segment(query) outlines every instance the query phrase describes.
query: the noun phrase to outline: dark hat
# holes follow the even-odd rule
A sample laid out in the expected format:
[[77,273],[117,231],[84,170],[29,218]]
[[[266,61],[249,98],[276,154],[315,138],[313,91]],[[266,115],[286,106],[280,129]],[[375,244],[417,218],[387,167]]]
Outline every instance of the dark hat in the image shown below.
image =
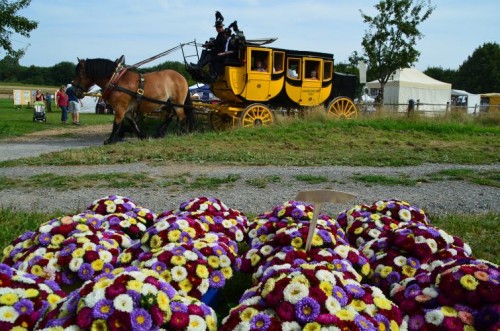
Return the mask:
[[216,20],[214,27],[222,27],[224,26],[223,21],[219,20]]
[[222,15],[219,11],[216,11],[215,16],[215,23],[214,27],[220,27],[224,26],[223,21],[224,21],[224,17]]

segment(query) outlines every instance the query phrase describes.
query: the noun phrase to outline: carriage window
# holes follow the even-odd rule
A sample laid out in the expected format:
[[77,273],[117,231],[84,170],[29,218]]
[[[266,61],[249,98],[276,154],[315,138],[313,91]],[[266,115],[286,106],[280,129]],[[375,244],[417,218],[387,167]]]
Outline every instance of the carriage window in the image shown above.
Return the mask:
[[321,60],[306,60],[305,63],[305,78],[307,79],[316,80],[320,79]]
[[295,79],[300,79],[301,75],[301,63],[300,59],[294,58],[289,58],[287,64],[287,77]]
[[269,52],[267,51],[261,51],[253,50],[251,54],[251,70],[254,71],[264,72],[268,72],[269,56]]
[[284,68],[284,52],[274,52],[273,55],[273,73],[279,73],[283,72]]
[[323,80],[326,81],[330,80],[332,78],[333,66],[333,62],[331,61],[325,61],[324,64],[323,76]]

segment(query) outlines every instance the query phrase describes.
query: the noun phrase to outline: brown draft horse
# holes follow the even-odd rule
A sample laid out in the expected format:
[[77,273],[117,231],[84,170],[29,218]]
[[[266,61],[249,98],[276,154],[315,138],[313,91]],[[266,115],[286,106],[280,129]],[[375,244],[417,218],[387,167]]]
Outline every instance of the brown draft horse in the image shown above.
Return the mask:
[[133,130],[140,139],[144,139],[145,135],[138,126],[136,120],[136,112],[149,113],[159,108],[166,111],[165,120],[155,133],[154,137],[163,137],[172,118],[176,115],[182,127],[187,126],[187,131],[192,131],[195,119],[187,81],[184,76],[173,70],[165,70],[142,74],[130,70],[126,67],[122,67],[119,60],[95,59],[78,60],[75,72],[75,76],[72,83],[79,98],[94,85],[98,85],[103,90],[103,100],[113,108],[115,116],[111,135],[103,144],[110,144],[118,141],[124,118],[130,123]]

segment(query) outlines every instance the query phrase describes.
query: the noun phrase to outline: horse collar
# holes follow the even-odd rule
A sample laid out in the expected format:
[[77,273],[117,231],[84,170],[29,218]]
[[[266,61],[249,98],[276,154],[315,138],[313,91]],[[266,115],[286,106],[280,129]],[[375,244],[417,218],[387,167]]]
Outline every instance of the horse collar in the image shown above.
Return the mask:
[[117,86],[118,82],[121,78],[127,71],[129,67],[123,67],[119,65],[113,74],[108,83],[102,95],[102,98],[105,99],[107,98],[113,89]]

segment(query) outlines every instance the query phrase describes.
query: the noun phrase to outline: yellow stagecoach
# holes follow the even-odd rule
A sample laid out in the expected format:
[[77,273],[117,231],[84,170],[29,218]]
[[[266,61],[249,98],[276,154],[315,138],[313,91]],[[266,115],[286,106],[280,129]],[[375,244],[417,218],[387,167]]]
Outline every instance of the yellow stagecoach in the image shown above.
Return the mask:
[[357,116],[357,110],[353,101],[357,80],[357,76],[335,73],[333,54],[283,49],[265,46],[268,41],[247,41],[241,37],[233,41],[237,46],[232,57],[222,59],[217,78],[213,80],[207,71],[188,65],[185,47],[194,46],[197,54],[199,45],[195,41],[182,45],[187,70],[196,80],[210,84],[211,92],[222,102],[214,104],[192,102],[195,108],[208,108],[211,125],[217,130],[236,126],[247,127],[272,125],[275,120],[274,109],[302,110],[317,106],[324,105],[326,111],[330,116],[349,118]]

